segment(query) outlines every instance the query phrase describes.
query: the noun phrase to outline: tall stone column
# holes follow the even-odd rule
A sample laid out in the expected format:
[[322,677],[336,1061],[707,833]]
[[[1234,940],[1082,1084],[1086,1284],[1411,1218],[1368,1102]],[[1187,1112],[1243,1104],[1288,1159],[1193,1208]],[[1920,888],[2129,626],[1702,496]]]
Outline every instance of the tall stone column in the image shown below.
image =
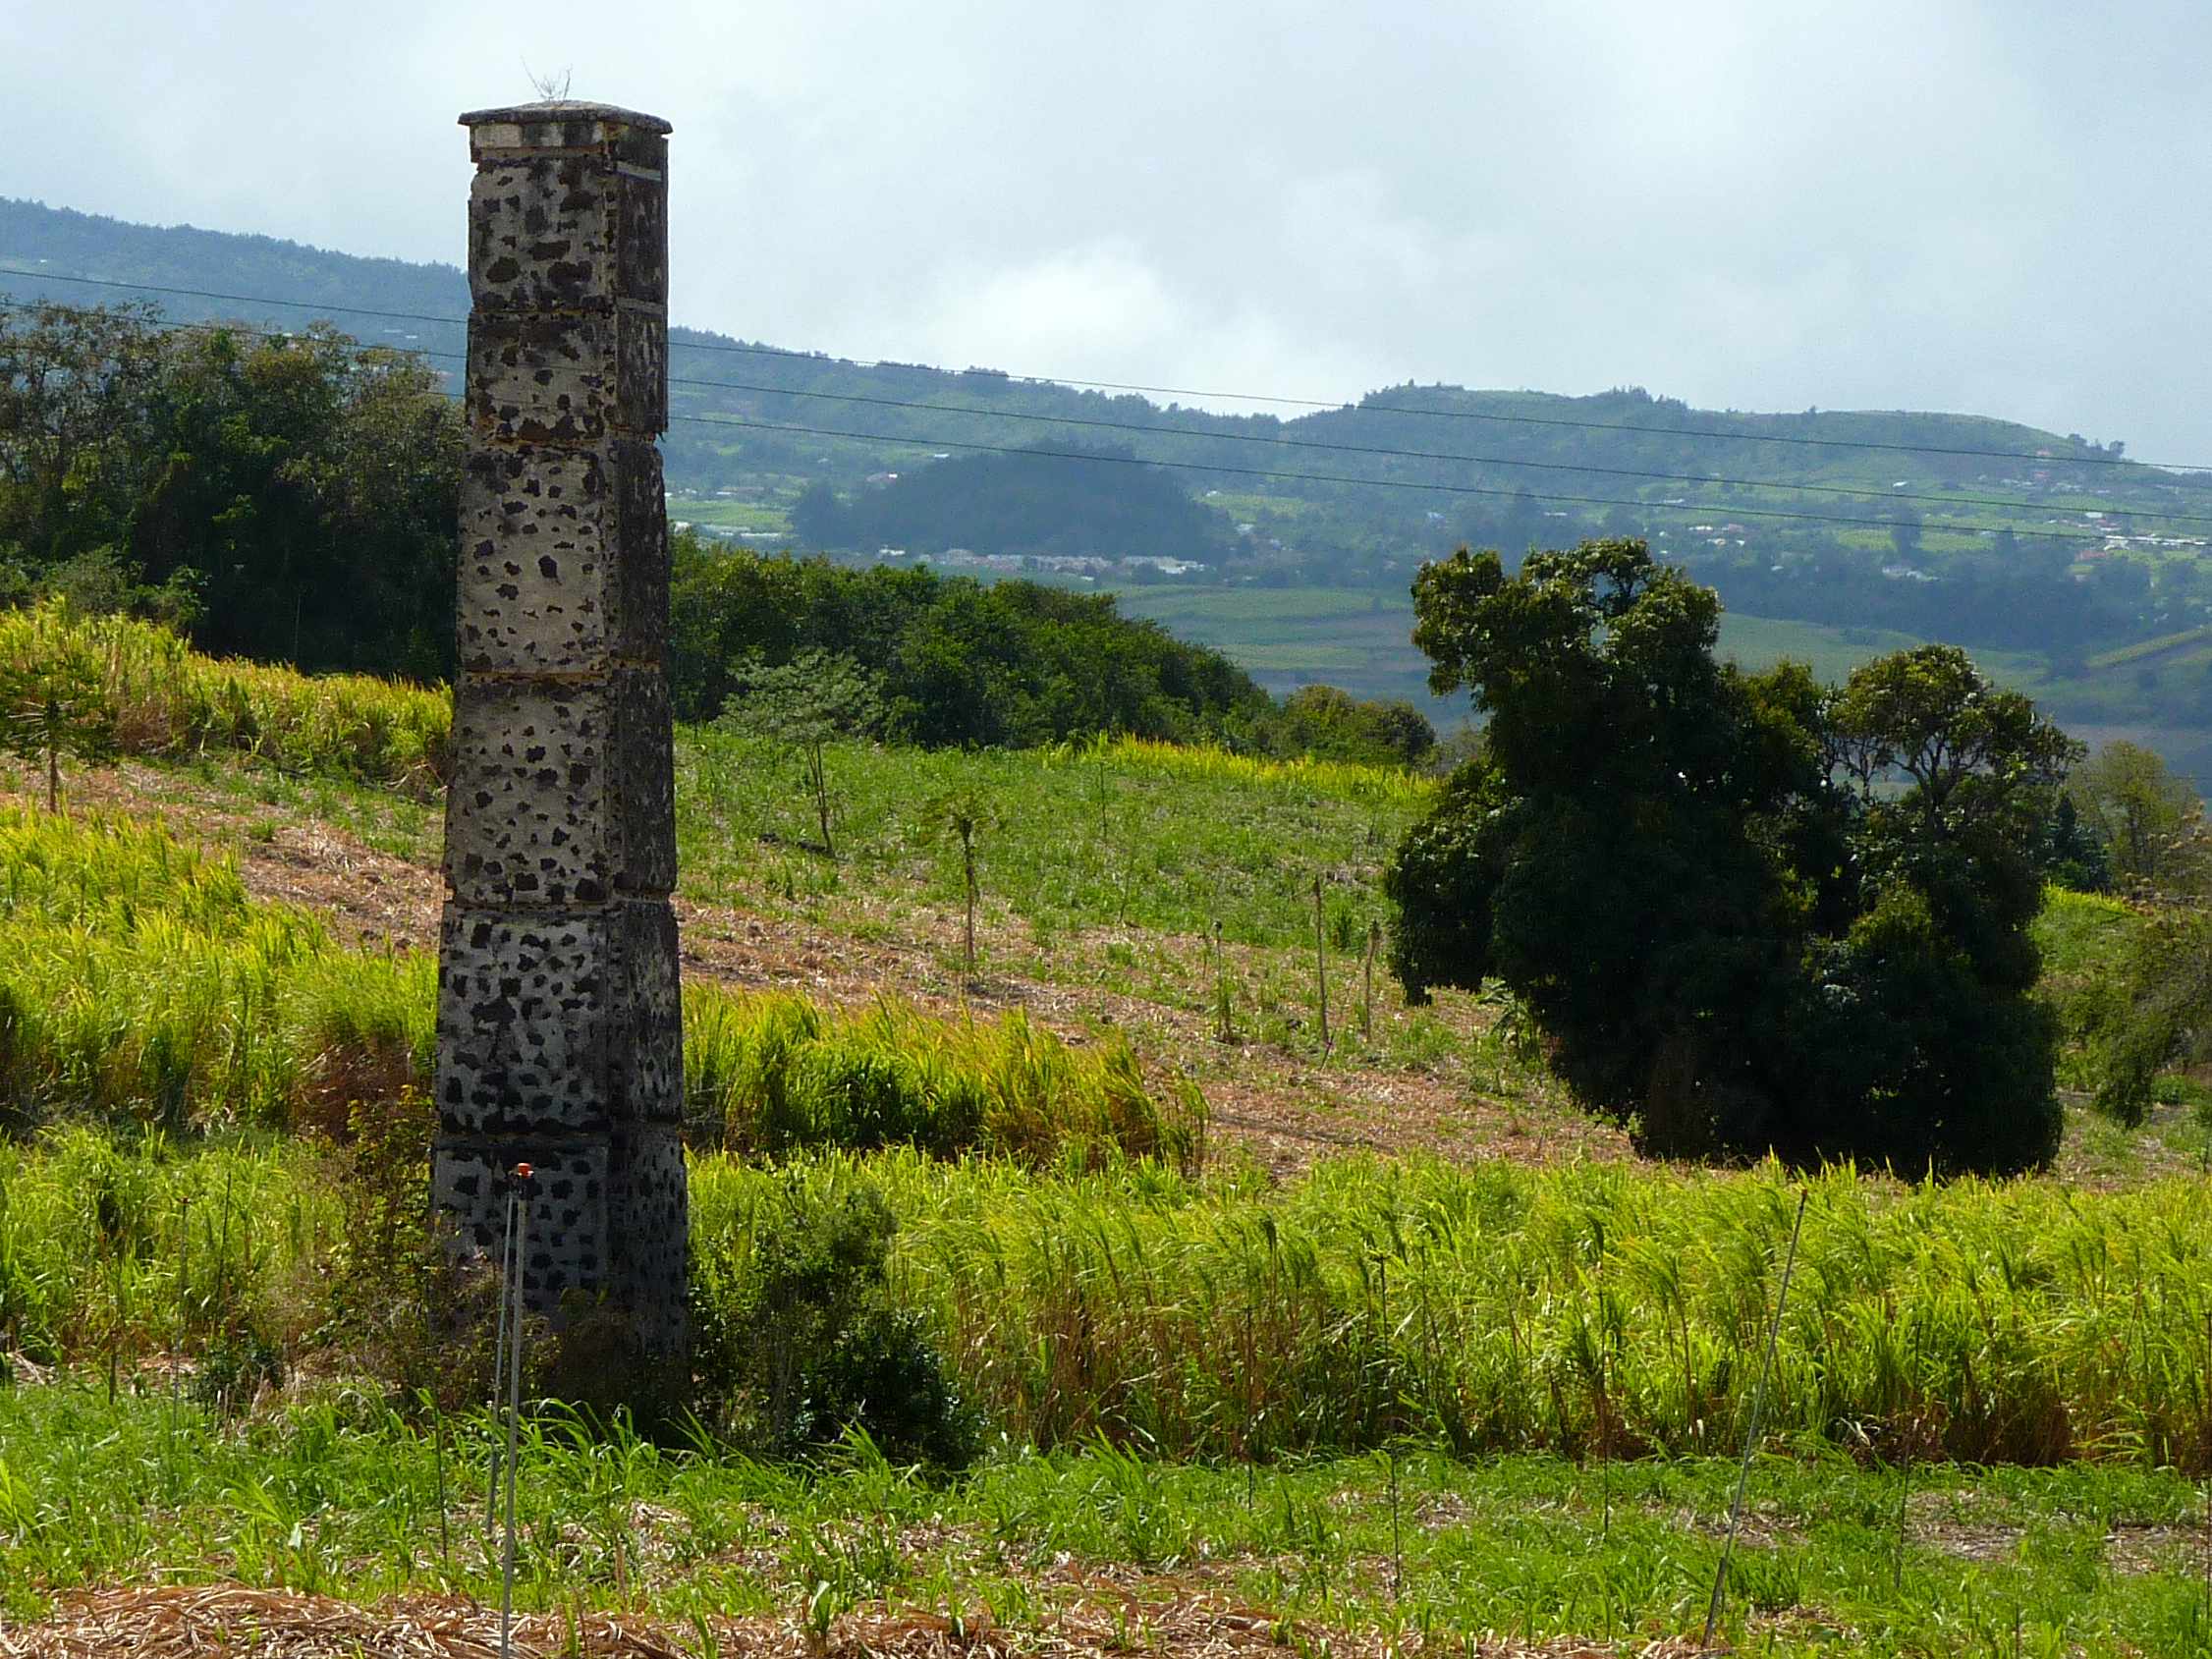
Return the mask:
[[562,101],[466,114],[476,174],[469,217],[470,332],[465,404],[469,445],[461,513],[453,777],[448,802],[438,1011],[433,1208],[456,1260],[500,1260],[507,1170],[531,1163],[536,1188],[521,1261],[525,1305],[563,1325],[583,1297],[622,1320],[646,1357],[675,1358],[686,1350],[687,1181],[680,1135],[683,1079],[674,876],[672,724],[665,678],[669,561],[659,435],[666,427],[666,122],[609,106]]

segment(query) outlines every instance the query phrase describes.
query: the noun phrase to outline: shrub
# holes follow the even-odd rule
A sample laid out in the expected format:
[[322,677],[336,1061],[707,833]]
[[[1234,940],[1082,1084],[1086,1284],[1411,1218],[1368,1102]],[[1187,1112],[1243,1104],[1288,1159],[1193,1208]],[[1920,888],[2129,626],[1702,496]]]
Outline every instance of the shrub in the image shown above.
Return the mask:
[[876,1187],[854,1178],[818,1184],[794,1171],[759,1200],[740,1235],[724,1234],[699,1255],[692,1283],[697,1364],[732,1432],[771,1456],[791,1456],[834,1444],[859,1430],[889,1457],[956,1468],[973,1458],[981,1424],[964,1399],[922,1316],[893,1302],[886,1266],[897,1222]]

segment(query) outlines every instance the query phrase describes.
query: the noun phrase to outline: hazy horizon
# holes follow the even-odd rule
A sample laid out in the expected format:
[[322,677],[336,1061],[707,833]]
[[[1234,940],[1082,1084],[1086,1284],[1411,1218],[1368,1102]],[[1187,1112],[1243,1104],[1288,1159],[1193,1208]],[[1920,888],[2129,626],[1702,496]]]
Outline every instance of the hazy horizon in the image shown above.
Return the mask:
[[0,194],[130,220],[271,236],[355,254],[458,263],[469,168],[460,109],[533,97],[528,75],[574,69],[573,93],[643,108],[673,121],[673,315],[688,325],[839,356],[1332,400],[1410,379],[1578,395],[1632,384],[1707,408],[1933,410],[1993,415],[2127,444],[2143,461],[2212,461],[2212,418],[2184,365],[2206,359],[2212,329],[2195,293],[2212,240],[2199,211],[2212,137],[2187,118],[2212,33],[2212,8],[2131,4],[2092,17],[2052,4],[1691,5],[1664,15],[1602,0],[1520,12],[1381,5],[1354,16],[1307,4],[1035,15],[995,1],[916,11],[775,3],[737,19],[710,7],[673,8],[669,28],[615,36],[590,7],[555,0],[536,39],[516,41],[505,16],[414,4],[323,14],[313,41],[261,0],[180,18],[136,0],[99,14],[23,14],[1,82],[28,141],[0,155]]

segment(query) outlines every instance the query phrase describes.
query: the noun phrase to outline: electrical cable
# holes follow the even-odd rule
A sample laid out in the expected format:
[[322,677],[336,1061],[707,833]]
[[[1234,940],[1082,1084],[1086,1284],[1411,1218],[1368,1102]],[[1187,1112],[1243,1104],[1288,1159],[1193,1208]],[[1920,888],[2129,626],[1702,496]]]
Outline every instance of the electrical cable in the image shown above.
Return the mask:
[[[1748,442],[1936,456],[2035,461],[2044,465],[2125,466],[2176,472],[2212,472],[2212,463],[2167,463],[2110,455],[2053,456],[2037,452],[1730,431],[1718,429],[1595,420],[1304,398],[1274,394],[1202,389],[994,370],[946,370],[895,359],[839,359],[825,354],[735,342],[688,342],[671,339],[671,349],[790,359],[848,367],[921,369],[950,375],[974,374],[1025,384],[1119,391],[1327,410],[1683,437],[1731,442]],[[463,327],[468,318],[350,305],[326,301],[287,300],[175,286],[136,283],[0,266],[0,274],[111,289]]]
[[[1654,503],[1629,498],[1597,497],[1448,483],[1279,470],[1150,459],[1098,452],[1069,452],[943,438],[898,436],[746,419],[732,416],[670,415],[670,420],[928,448],[961,449],[988,453],[1140,466],[1223,475],[1398,489],[1580,505],[1623,507],[1679,514],[1709,514],[1721,517],[1745,516],[1846,525],[1861,528],[1884,528],[1895,521],[1748,506],[1736,503]],[[2012,533],[2056,540],[2104,540],[2106,532],[1943,523],[1922,527],[1940,532]]]
[[[1222,475],[1435,492],[1459,495],[1623,508],[1687,515],[1746,516],[1878,528],[1898,523],[1889,517],[1816,513],[1746,505],[1588,496],[1408,479],[1330,474],[979,442],[923,434],[868,433],[718,415],[670,413],[670,422],[713,424],[904,446],[1137,465]],[[2051,511],[2041,504],[1887,493],[1803,483],[1654,472],[1626,469],[1335,444],[1051,415],[998,412],[920,402],[670,377],[672,385],[727,389],[994,418],[1016,418],[1204,441],[1215,438],[1393,458],[1648,478],[1663,481],[1830,494],[1876,501],[1916,500],[1974,506],[2021,516]],[[2000,525],[1937,521],[1919,526],[1937,533],[2010,534],[2102,543],[2111,530],[2091,525]],[[229,324],[163,321],[151,325],[163,331],[224,331],[266,340],[292,340],[301,336]],[[2153,518],[2166,524],[2212,524],[2212,516],[2164,513],[2146,509],[2106,508],[2105,517]],[[357,348],[453,361],[466,360],[461,353],[356,342]],[[0,300],[0,309],[21,308],[23,303]]]

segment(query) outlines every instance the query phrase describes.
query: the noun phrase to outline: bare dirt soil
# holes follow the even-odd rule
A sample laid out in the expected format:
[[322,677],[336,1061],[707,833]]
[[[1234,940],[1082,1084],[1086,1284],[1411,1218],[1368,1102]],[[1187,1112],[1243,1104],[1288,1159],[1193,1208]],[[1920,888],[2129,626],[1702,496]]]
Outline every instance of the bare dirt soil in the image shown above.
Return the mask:
[[[1080,1659],[1140,1650],[1169,1659],[1225,1659],[1265,1652],[1325,1652],[1348,1659],[1374,1659],[1406,1649],[1403,1640],[1375,1632],[1312,1630],[1205,1595],[1149,1597],[1127,1593],[1063,1600],[1053,1616],[1033,1628],[1004,1629],[981,1616],[957,1622],[934,1614],[882,1612],[844,1615],[819,1633],[791,1619],[717,1619],[680,1629],[637,1616],[532,1614],[516,1619],[514,1652],[535,1659],[687,1659],[708,1649],[740,1659]],[[366,1606],[286,1591],[211,1585],[106,1589],[66,1596],[49,1619],[0,1630],[0,1659],[206,1659],[249,1652],[257,1659],[495,1659],[501,1651],[498,1610],[451,1599],[406,1596]],[[1626,1649],[1567,1639],[1532,1644],[1491,1637],[1450,1643],[1455,1659],[1612,1659]],[[1654,1641],[1633,1650],[1644,1659],[1673,1659],[1695,1652],[1694,1642]]]
[[[1353,1152],[1499,1158],[1530,1163],[1627,1158],[1631,1150],[1622,1133],[1582,1117],[1546,1089],[1515,1099],[1482,1091],[1457,1058],[1429,1066],[1362,1065],[1258,1042],[1221,1042],[1203,1013],[1088,985],[995,973],[966,982],[957,966],[961,916],[952,912],[909,912],[895,940],[829,932],[789,915],[763,914],[678,899],[686,977],[754,988],[790,989],[844,1006],[860,1007],[888,994],[941,1014],[1020,1009],[1073,1044],[1118,1028],[1149,1068],[1181,1070],[1196,1079],[1210,1104],[1214,1151],[1247,1154],[1277,1178],[1295,1174],[1319,1158]],[[348,945],[406,952],[435,949],[444,886],[437,868],[372,849],[345,828],[295,813],[280,818],[170,769],[130,763],[76,773],[67,784],[71,803],[166,819],[178,832],[230,850],[249,892],[315,911]],[[984,961],[1018,957],[1023,929],[1014,922],[978,930]],[[28,804],[38,798],[26,776],[0,773],[0,802]],[[1466,1004],[1452,1017],[1467,1036],[1485,1017]]]

